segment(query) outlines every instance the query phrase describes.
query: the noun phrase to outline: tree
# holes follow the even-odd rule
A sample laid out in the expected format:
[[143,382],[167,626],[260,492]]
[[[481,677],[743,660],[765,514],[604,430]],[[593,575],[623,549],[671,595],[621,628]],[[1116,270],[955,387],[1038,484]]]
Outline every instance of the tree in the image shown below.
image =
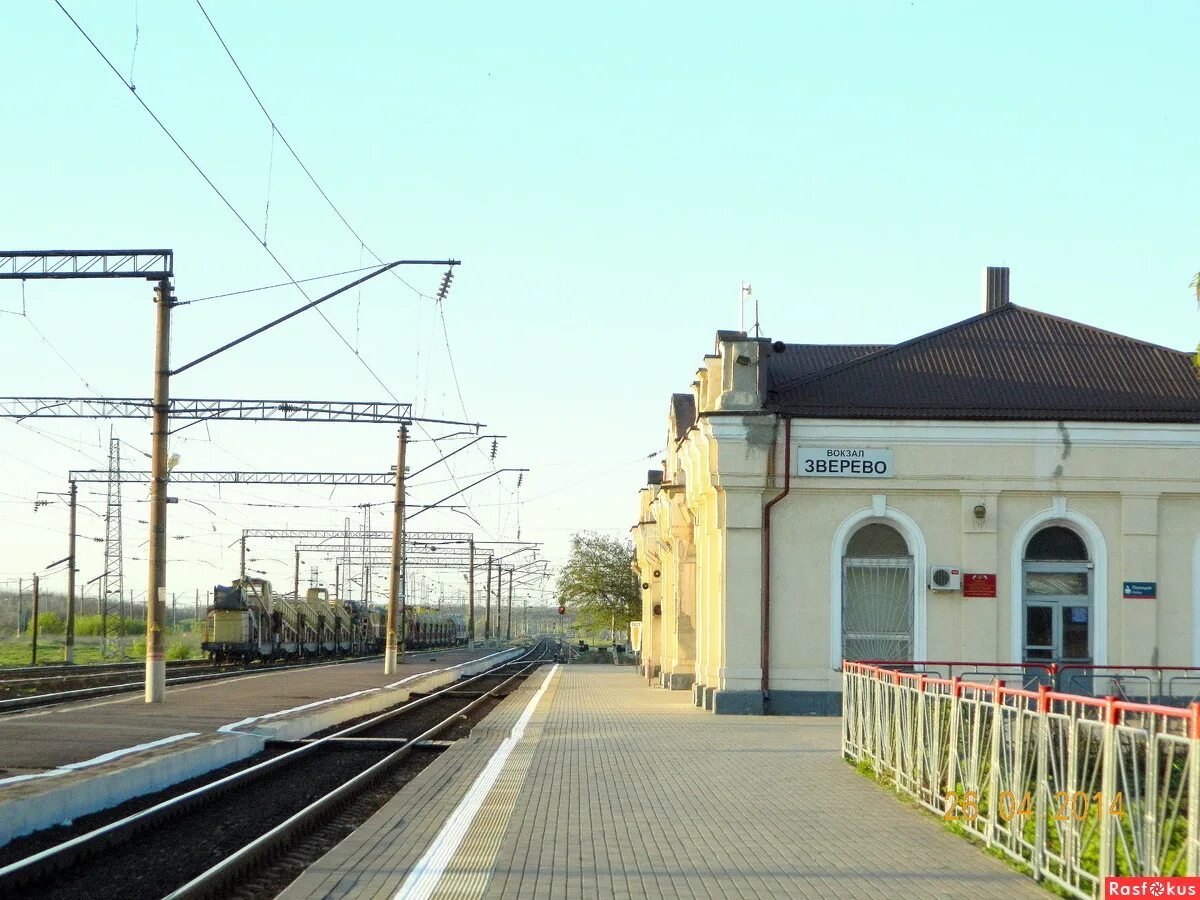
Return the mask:
[[[1200,304],[1200,272],[1198,272],[1189,285],[1195,292],[1198,304]],[[1198,369],[1200,369],[1200,345],[1198,345],[1196,354],[1194,361]]]
[[621,629],[640,616],[641,601],[638,581],[631,567],[634,560],[634,550],[629,542],[592,532],[579,532],[573,536],[569,559],[560,574],[557,587],[559,604],[574,607],[577,623],[588,629],[608,629],[615,619],[616,628]]

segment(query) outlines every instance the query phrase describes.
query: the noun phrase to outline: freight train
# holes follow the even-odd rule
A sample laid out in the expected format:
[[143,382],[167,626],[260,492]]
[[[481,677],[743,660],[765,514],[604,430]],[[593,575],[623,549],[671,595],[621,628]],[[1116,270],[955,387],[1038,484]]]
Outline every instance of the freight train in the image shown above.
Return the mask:
[[[215,586],[212,605],[207,609],[202,649],[212,661],[293,659],[324,656],[364,655],[382,652],[385,638],[386,612],[361,602],[343,602],[330,596],[327,588],[309,588],[303,598],[273,594],[270,582],[260,578],[242,578],[227,586]],[[412,649],[466,644],[466,630],[463,618],[420,607],[407,607],[405,647]]]

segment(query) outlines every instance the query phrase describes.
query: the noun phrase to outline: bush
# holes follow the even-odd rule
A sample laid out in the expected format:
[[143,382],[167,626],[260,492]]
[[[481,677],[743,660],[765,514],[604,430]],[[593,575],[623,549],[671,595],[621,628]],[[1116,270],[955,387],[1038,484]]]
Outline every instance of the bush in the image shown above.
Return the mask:
[[146,655],[146,643],[144,638],[139,638],[133,642],[128,654],[132,657],[140,659],[144,659]]
[[102,636],[102,628],[107,628],[108,637],[129,636],[144,633],[144,622],[138,619],[124,618],[114,615],[109,615],[106,622],[100,615],[87,615],[76,617],[76,634],[80,636],[97,637]]
[[61,634],[65,632],[65,621],[61,616],[53,612],[47,612],[38,614],[37,623],[40,634]]
[[174,660],[185,660],[191,658],[193,654],[193,649],[189,644],[183,643],[175,643],[169,647],[166,653],[166,658]]
[[77,616],[75,622],[75,632],[77,636],[95,637],[101,635],[101,617],[97,615],[87,615],[85,616]]

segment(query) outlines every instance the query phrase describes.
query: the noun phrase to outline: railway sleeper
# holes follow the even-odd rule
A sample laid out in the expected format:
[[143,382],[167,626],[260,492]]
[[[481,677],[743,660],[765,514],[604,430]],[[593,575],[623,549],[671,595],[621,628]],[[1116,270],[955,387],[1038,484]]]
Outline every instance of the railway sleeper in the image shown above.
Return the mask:
[[[491,696],[498,700],[507,697],[508,693],[497,693],[485,689],[480,691],[464,690],[456,690],[446,691],[439,694],[440,697],[467,699],[477,699],[484,696]],[[409,701],[429,696],[435,692],[418,692],[414,691],[409,694]]]
[[323,743],[332,749],[347,750],[389,750],[411,745],[413,749],[440,752],[450,747],[454,742],[441,740],[429,740],[414,742],[407,738],[375,737],[362,737],[349,736],[345,737],[307,738],[293,741],[281,740],[267,740],[267,747],[285,749],[315,743]]

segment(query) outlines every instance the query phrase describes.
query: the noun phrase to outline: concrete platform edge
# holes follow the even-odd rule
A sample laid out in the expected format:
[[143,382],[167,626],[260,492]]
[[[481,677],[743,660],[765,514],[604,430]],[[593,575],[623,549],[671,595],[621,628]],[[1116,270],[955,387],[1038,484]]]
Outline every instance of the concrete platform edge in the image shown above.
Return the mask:
[[[459,665],[453,669],[427,673],[400,687],[378,691],[347,703],[335,704],[309,714],[262,723],[248,730],[209,733],[168,751],[147,757],[128,757],[118,762],[72,773],[79,776],[66,783],[47,783],[47,789],[6,800],[0,790],[0,847],[19,837],[116,806],[130,799],[157,791],[257,754],[268,740],[297,740],[342,722],[381,711],[407,699],[410,692],[437,689],[464,675],[474,674],[503,661],[497,655]],[[510,658],[520,655],[525,650],[515,649],[506,655]]]

